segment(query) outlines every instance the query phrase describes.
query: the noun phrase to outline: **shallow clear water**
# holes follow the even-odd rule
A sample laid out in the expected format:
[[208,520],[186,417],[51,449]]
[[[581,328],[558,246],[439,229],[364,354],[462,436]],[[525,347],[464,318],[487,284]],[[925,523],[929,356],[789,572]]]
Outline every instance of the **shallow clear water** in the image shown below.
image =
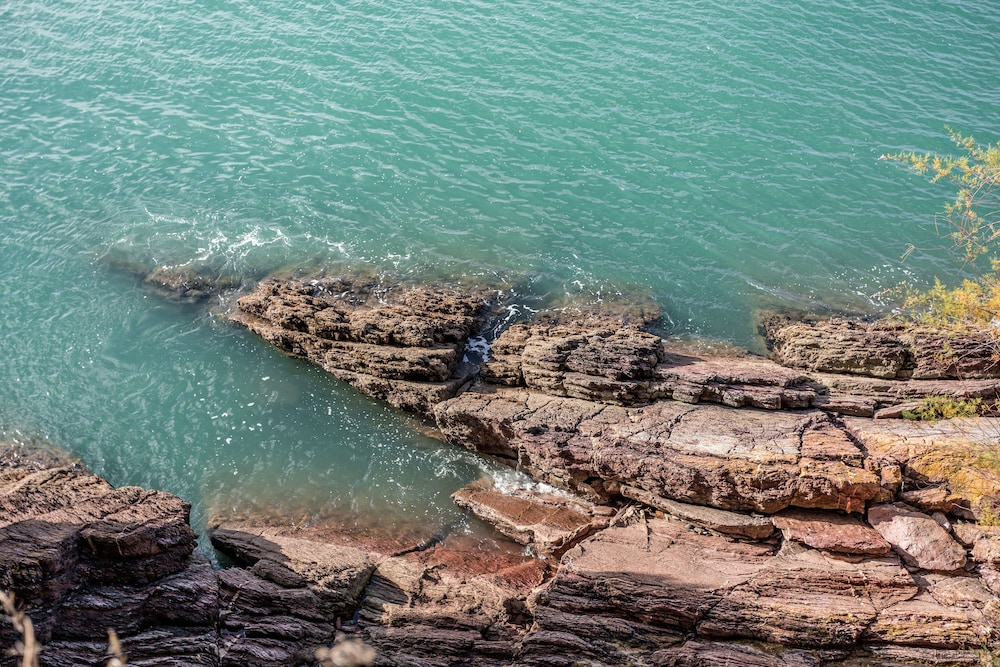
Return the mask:
[[0,426],[40,433],[69,448],[116,484],[142,484],[170,490],[193,502],[199,522],[215,508],[248,504],[296,515],[343,512],[391,526],[400,517],[416,517],[433,527],[461,521],[447,494],[489,468],[474,457],[421,436],[407,418],[274,351],[207,311],[161,301],[111,265],[124,260],[150,264],[202,263],[236,276],[255,277],[280,267],[367,263],[399,273],[501,276],[538,297],[594,297],[618,290],[650,293],[664,309],[664,329],[753,345],[752,311],[772,304],[861,310],[880,306],[878,293],[906,278],[922,284],[955,268],[946,256],[922,252],[900,262],[908,243],[934,247],[933,214],[951,194],[876,158],[899,149],[950,150],[944,125],[993,141],[1000,133],[1000,6],[993,3],[767,2],[504,2],[207,2],[13,0],[0,8],[0,350]]

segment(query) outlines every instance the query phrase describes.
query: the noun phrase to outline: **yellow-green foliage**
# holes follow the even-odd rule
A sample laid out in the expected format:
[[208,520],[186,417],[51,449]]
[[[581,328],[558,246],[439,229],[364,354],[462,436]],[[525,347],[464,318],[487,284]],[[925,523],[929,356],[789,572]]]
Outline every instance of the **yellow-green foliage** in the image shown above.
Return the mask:
[[973,417],[980,414],[989,406],[984,406],[982,398],[960,399],[948,396],[926,396],[919,405],[911,410],[905,410],[901,413],[905,419],[924,421],[938,421],[944,419],[949,419],[965,417]]
[[958,287],[949,289],[938,280],[930,290],[920,292],[912,291],[906,294],[903,309],[910,318],[922,323],[947,328],[961,328],[972,327],[1000,333],[1000,262],[994,261],[994,271],[974,280],[966,279]]
[[944,214],[949,226],[948,234],[966,261],[974,262],[984,255],[996,255],[1000,245],[1000,141],[995,145],[980,145],[971,137],[949,130],[950,137],[965,153],[958,157],[905,152],[894,155],[885,155],[881,158],[904,163],[917,173],[931,175],[931,182],[946,180],[957,186],[958,191],[954,201],[946,205]]

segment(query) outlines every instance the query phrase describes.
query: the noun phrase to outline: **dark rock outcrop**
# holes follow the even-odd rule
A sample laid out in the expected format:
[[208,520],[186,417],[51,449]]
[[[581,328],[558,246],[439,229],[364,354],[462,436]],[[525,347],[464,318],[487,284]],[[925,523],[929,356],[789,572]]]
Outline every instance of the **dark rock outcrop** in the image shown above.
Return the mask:
[[[13,592],[27,607],[39,640],[47,647],[42,656],[42,665],[104,665],[106,628],[115,627],[133,658],[131,664],[214,665],[218,585],[205,557],[194,552],[195,536],[189,525],[189,505],[173,495],[131,487],[114,488],[67,455],[49,448],[23,444],[0,445],[0,589]],[[0,645],[9,646],[15,641],[11,628],[0,628]]]

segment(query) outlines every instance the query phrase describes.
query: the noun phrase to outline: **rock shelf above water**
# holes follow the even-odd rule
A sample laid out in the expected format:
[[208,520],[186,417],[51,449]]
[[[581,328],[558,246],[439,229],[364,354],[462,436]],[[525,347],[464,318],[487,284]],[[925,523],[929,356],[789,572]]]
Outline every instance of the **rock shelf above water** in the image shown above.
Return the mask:
[[[287,353],[313,362],[364,392],[427,418],[443,439],[522,469],[554,487],[506,491],[481,481],[456,491],[454,500],[528,548],[526,552],[480,549],[458,534],[405,546],[397,539],[355,541],[332,526],[304,531],[245,516],[217,516],[212,542],[235,566],[214,573],[194,550],[185,503],[167,494],[111,487],[78,464],[44,453],[0,458],[0,587],[14,589],[38,619],[50,664],[100,664],[102,627],[116,626],[138,665],[309,665],[315,648],[332,642],[339,628],[373,645],[378,665],[751,665],[766,666],[975,665],[1000,651],[1000,536],[996,528],[1000,420],[993,418],[925,423],[883,418],[922,396],[995,397],[1000,380],[984,360],[934,371],[932,334],[844,322],[778,322],[768,333],[775,359],[744,354],[706,355],[647,332],[647,312],[566,308],[493,332],[504,304],[498,290],[436,285],[388,285],[366,278],[327,278],[269,279],[239,300],[234,319]],[[493,345],[486,363],[477,364],[469,342],[484,333]],[[197,621],[183,621],[187,608],[198,610]]]

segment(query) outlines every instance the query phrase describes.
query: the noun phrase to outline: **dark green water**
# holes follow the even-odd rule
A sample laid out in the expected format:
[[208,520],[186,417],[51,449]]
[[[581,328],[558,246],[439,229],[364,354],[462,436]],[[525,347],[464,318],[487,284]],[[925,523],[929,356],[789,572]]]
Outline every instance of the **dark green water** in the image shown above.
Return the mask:
[[458,519],[446,495],[487,468],[478,459],[420,436],[404,417],[277,353],[204,310],[163,302],[108,266],[107,257],[168,265],[204,263],[237,276],[255,276],[283,266],[364,263],[405,274],[448,273],[509,279],[538,296],[596,298],[622,288],[651,294],[665,310],[664,329],[753,345],[752,311],[771,304],[863,310],[882,306],[878,293],[906,278],[921,284],[955,271],[950,258],[923,252],[900,262],[908,243],[934,247],[933,214],[951,194],[876,158],[903,149],[948,151],[945,124],[990,142],[1000,136],[1000,5],[992,2],[591,2],[216,2],[13,0],[0,9],[0,423],[8,431],[37,432],[72,450],[112,481],[165,488],[193,502],[200,521],[208,507],[249,504],[294,513],[342,512],[391,527],[398,516],[417,517],[431,527]]

